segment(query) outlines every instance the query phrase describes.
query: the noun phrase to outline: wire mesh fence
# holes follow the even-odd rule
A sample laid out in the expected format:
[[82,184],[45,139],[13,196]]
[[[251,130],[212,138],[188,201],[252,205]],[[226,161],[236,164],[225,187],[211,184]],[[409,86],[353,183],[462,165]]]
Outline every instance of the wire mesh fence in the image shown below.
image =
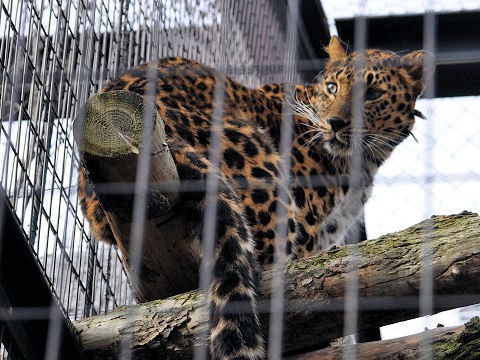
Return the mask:
[[[73,136],[73,119],[87,99],[111,80],[134,66],[162,57],[181,56],[216,68],[251,88],[273,82],[292,84],[313,82],[324,64],[302,21],[299,3],[292,1],[177,0],[79,1],[2,0],[0,12],[0,152],[0,182],[55,296],[70,319],[75,320],[111,311],[121,305],[135,304],[135,298],[117,247],[92,240],[88,224],[82,216],[76,190],[79,159]],[[436,213],[456,213],[466,209],[475,211],[480,208],[480,198],[471,195],[480,185],[480,173],[475,161],[479,145],[474,141],[480,133],[480,125],[474,120],[480,109],[479,97],[421,99],[417,106],[429,119],[424,122],[418,120],[414,132],[418,143],[410,136],[380,170],[375,182],[375,189],[365,211],[368,236],[374,237],[406,227]],[[353,49],[365,49],[368,35],[361,25],[373,11],[363,1],[346,9],[335,2],[324,2],[331,30],[335,31],[334,17],[357,17],[358,30]],[[280,358],[282,349],[281,345],[284,279],[279,278],[272,303],[271,320],[277,324],[271,327],[269,357]],[[356,332],[358,312],[358,277],[349,278],[349,305],[345,312],[345,336]],[[434,23],[424,29],[424,46],[435,53]],[[278,151],[286,157],[291,148],[288,134],[293,130],[287,125],[280,130],[285,137]],[[432,289],[425,283],[423,314],[431,313]],[[206,207],[205,224],[215,225],[216,206]],[[211,268],[206,265],[200,278],[202,290],[208,288]],[[207,198],[215,199],[219,185],[206,180]],[[10,344],[1,335],[0,359],[7,358]],[[430,283],[428,264],[429,249],[427,241],[424,278]],[[214,229],[203,228],[204,238],[213,240]],[[204,255],[213,252],[204,240]],[[283,260],[278,256],[274,265],[283,267]],[[206,352],[198,351],[197,358],[205,358]],[[288,176],[283,181],[286,189],[291,180]],[[473,9],[470,2],[459,9]],[[359,254],[352,252],[352,264]],[[387,8],[381,11],[388,14],[393,12]],[[279,234],[288,230],[279,228]],[[347,358],[356,358],[352,352]]]
[[186,1],[175,4],[168,2],[125,2],[121,8],[117,2],[81,2],[47,3],[31,1],[2,1],[1,34],[2,70],[2,182],[45,271],[72,317],[76,318],[105,311],[117,305],[131,302],[130,293],[118,257],[111,248],[88,242],[88,227],[79,215],[75,191],[77,159],[75,155],[71,133],[71,121],[79,106],[108,81],[127,69],[149,60],[172,55],[183,56],[212,65],[218,64],[222,54],[235,61],[228,61],[232,72],[244,72],[239,77],[249,85],[257,85],[280,78],[278,72],[260,71],[253,65],[282,65],[284,41],[274,34],[280,33],[285,10],[266,3],[253,7],[251,2],[226,4],[232,21],[228,23],[238,28],[229,32],[228,49],[221,51],[219,28],[221,17],[218,4],[211,1]]

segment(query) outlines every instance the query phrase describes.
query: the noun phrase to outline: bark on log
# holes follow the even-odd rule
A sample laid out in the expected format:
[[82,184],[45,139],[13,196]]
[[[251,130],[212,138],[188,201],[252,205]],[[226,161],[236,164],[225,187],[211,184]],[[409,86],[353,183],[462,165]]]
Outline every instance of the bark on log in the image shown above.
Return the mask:
[[[421,245],[425,239],[431,240],[433,253],[434,309],[438,311],[469,305],[480,302],[480,223],[480,216],[466,212],[458,215],[433,217],[405,230],[361,243],[358,247],[358,264],[360,307],[359,331],[378,327],[418,316],[418,296],[420,287]],[[128,308],[120,308],[108,314],[85,319],[75,323],[81,344],[87,357],[95,359],[115,358],[124,339],[132,336],[132,350],[135,358],[148,359],[160,355],[180,359],[191,357],[196,329],[202,325],[199,313],[200,297],[196,291]],[[285,269],[286,291],[284,350],[286,354],[298,353],[327,346],[333,339],[343,336],[343,301],[345,280],[352,265],[351,253],[352,245],[334,249],[311,258],[289,264]],[[260,290],[259,305],[261,311],[267,312],[271,280],[275,274],[267,271],[263,277]],[[263,321],[265,335],[268,318],[264,312]]]
[[354,359],[376,360],[421,359],[422,355],[431,354],[433,359],[438,360],[471,360],[480,359],[480,319],[476,317],[463,326],[451,327],[447,328],[441,327],[421,333],[394,339],[353,345],[331,346],[327,348],[313,352],[290,358],[289,360],[343,360],[347,354],[354,355]]
[[[199,249],[189,241],[188,216],[180,209],[175,208],[179,201],[179,180],[176,166],[170,153],[166,140],[163,121],[159,118],[155,105],[142,96],[130,91],[113,91],[95,95],[88,100],[74,122],[74,133],[77,144],[82,153],[83,165],[106,214],[134,287],[137,298],[141,302],[166,297],[197,288],[198,281]],[[134,216],[133,212],[137,167],[143,153],[147,156],[149,173],[146,199],[146,221],[140,226],[143,232],[143,246],[142,263],[139,269],[133,269],[130,263],[129,250]],[[141,237],[135,236],[135,242]]]

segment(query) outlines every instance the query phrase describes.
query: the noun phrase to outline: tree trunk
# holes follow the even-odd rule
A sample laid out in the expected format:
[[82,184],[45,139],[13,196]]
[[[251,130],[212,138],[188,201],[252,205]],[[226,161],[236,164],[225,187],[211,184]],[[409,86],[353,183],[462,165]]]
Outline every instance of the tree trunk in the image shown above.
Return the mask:
[[[424,240],[432,241],[432,266],[434,286],[433,305],[435,312],[478,303],[480,286],[480,219],[477,214],[465,212],[457,215],[433,217],[405,230],[358,244],[359,308],[359,331],[371,329],[418,316],[420,272],[422,266],[421,247]],[[95,359],[116,358],[125,339],[130,339],[134,358],[146,359],[160,355],[177,359],[191,358],[194,341],[194,335],[199,326],[204,326],[200,318],[201,296],[195,291],[170,298],[130,307],[120,308],[108,314],[85,319],[75,323],[86,357]],[[346,278],[352,267],[352,244],[334,249],[316,256],[289,264],[285,270],[286,287],[284,348],[285,354],[295,354],[327,346],[333,339],[343,336],[343,309]],[[259,306],[264,326],[264,334],[268,334],[267,328],[270,285],[274,273],[266,271],[260,285]]]
[[343,360],[346,354],[352,355],[357,359],[373,360],[380,359],[384,360],[415,359],[427,358],[428,354],[432,354],[432,358],[436,360],[444,359],[447,360],[472,360],[480,358],[480,321],[478,317],[475,317],[464,326],[452,327],[447,328],[441,327],[421,333],[394,339],[353,345],[333,346],[320,350],[289,358],[289,360]]

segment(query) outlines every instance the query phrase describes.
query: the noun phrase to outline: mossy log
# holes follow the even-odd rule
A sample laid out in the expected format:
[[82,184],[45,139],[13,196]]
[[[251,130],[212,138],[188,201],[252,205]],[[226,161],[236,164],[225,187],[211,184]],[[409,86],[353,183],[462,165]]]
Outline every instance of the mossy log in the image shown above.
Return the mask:
[[[74,123],[74,136],[82,157],[82,164],[95,192],[99,198],[133,284],[137,298],[140,302],[167,297],[197,288],[198,282],[199,248],[189,240],[188,215],[179,208],[180,184],[176,166],[170,153],[165,134],[163,121],[159,118],[156,106],[145,97],[133,92],[119,90],[95,95],[89,99],[79,113]],[[146,189],[145,200],[140,203],[146,207],[145,221],[136,228],[142,232],[144,236],[132,235],[134,212],[135,196],[139,196]],[[132,238],[136,241],[141,241],[142,253],[141,264],[132,264],[130,244]],[[146,181],[137,178],[139,164],[145,165],[140,170],[142,174],[148,173]],[[146,161],[142,163],[142,155]]]
[[[433,308],[435,312],[473,304],[480,302],[480,220],[478,214],[466,213],[449,216],[435,216],[405,230],[361,243],[358,247],[359,303],[359,331],[371,329],[418,316],[422,243],[427,239],[432,244],[432,266],[434,286]],[[170,298],[118,309],[108,314],[85,319],[75,323],[80,342],[87,357],[95,359],[116,358],[123,340],[131,336],[131,345],[134,358],[145,359],[162,356],[180,359],[191,358],[195,333],[202,323],[198,310],[202,303],[199,294],[195,291]],[[343,310],[346,276],[352,268],[352,245],[336,248],[316,256],[289,264],[285,269],[286,291],[285,313],[284,350],[286,354],[305,352],[309,349],[326,347],[333,339],[343,336]],[[265,334],[267,334],[270,285],[274,273],[268,270],[263,276],[260,289],[259,302]]]
[[430,354],[432,359],[439,360],[475,360],[480,359],[480,319],[476,317],[463,326],[451,327],[446,328],[442,327],[416,334],[395,339],[351,345],[332,346],[316,351],[303,354],[299,356],[292,357],[288,360],[344,360],[346,354],[353,355],[355,359],[377,360],[375,359],[389,360],[387,359],[396,360],[400,359],[411,360],[425,358]]

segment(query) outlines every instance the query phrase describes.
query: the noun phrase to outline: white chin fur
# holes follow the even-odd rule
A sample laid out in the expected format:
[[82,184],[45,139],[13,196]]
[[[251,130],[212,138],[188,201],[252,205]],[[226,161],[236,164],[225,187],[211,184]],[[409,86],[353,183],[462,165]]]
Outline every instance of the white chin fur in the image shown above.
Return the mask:
[[351,154],[351,148],[340,148],[336,146],[334,148],[328,140],[327,142],[324,142],[323,145],[324,149],[328,151],[331,154],[337,156],[350,156]]

